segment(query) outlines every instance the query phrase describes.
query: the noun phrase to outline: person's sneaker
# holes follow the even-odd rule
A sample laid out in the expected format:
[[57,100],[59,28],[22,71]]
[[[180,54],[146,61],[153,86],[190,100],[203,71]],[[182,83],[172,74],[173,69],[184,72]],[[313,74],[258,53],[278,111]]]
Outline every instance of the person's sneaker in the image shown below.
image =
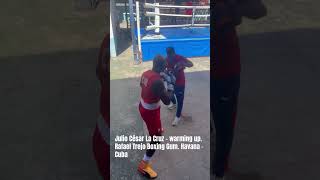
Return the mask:
[[153,170],[151,165],[149,165],[151,164],[143,160],[139,163],[138,170],[138,171],[143,175],[151,179],[153,179],[157,178],[157,173]]
[[167,107],[169,110],[174,110],[172,109],[176,108],[176,104],[175,104],[171,102],[170,103]]
[[180,120],[181,120],[180,116],[179,118],[177,117],[176,116],[173,122],[172,121],[172,126],[177,126]]

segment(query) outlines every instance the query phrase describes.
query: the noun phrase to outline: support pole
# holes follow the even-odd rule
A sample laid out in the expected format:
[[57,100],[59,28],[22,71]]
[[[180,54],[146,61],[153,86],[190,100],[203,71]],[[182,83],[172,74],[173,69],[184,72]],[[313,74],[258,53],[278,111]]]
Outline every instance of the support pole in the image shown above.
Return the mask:
[[197,9],[193,8],[192,13],[192,26],[194,26],[195,16],[195,10]]
[[[140,26],[140,14],[139,5],[139,1],[136,1],[136,12],[137,26],[137,30],[138,42],[138,46],[139,54],[140,55],[142,54],[141,45],[141,41]],[[139,56],[139,60],[142,56],[141,57]]]
[[125,1],[125,18],[127,26],[127,29],[129,29],[128,15],[127,1],[126,3]]
[[130,20],[130,24],[132,40],[133,52],[134,58],[134,62],[135,64],[139,64],[139,58],[137,50],[138,50],[137,47],[135,33],[135,21],[133,9],[134,8],[133,5],[133,0],[129,0],[129,4]]

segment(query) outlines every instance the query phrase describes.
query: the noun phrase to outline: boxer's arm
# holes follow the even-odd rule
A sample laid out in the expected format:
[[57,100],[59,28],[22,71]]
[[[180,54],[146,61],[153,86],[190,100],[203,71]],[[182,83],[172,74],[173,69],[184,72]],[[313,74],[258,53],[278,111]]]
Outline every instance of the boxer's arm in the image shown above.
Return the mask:
[[191,68],[189,67],[193,67],[193,63],[189,60],[187,58],[181,57],[181,59],[177,64],[177,68],[175,68],[175,71],[178,71],[185,68],[186,67]]
[[183,57],[182,65],[185,67],[189,67],[187,68],[193,67],[193,63],[189,60],[188,59]]
[[158,80],[156,81],[152,84],[151,89],[154,95],[158,96],[165,105],[169,105],[170,103],[170,99],[168,94],[167,91],[166,91],[162,80]]

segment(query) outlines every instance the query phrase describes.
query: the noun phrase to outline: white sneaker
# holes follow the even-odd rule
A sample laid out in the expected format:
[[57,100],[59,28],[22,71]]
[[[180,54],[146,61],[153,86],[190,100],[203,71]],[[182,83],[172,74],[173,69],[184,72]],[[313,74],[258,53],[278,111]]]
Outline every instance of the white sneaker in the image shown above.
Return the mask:
[[169,110],[173,110],[176,106],[176,104],[173,104],[171,101],[170,103],[167,107]]
[[176,116],[173,122],[172,121],[172,126],[177,126],[180,120],[181,120],[180,116],[179,118],[177,117]]

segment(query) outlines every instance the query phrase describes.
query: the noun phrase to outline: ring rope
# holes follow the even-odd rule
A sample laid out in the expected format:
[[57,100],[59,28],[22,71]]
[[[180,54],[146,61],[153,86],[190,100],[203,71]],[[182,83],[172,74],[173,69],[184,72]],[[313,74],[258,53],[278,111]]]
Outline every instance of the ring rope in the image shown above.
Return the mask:
[[173,8],[188,9],[210,9],[210,6],[184,6],[168,5],[158,5],[150,3],[145,3],[145,8],[156,8],[154,7],[163,8]]
[[209,13],[208,15],[193,15],[195,16],[191,15],[175,14],[170,14],[160,13],[150,12],[146,12],[146,14],[144,15],[149,16],[165,16],[180,17],[210,17]]
[[[150,12],[148,11],[144,12],[145,16],[149,17],[149,25],[144,29],[149,30],[156,30],[160,28],[166,28],[185,27],[203,27],[210,26],[210,23],[204,24],[195,23],[195,21],[203,19],[203,17],[206,21],[209,16],[210,18],[210,14],[196,14],[196,10],[200,10],[201,11],[210,9],[210,6],[187,6],[167,5],[160,5],[157,3],[151,4],[153,3],[144,3],[144,8],[146,9],[150,8],[155,9],[166,8],[164,9],[171,8],[190,9],[194,10],[193,11],[191,16],[191,14],[173,14],[156,12]],[[162,25],[152,24],[150,18],[151,17],[161,17],[159,16],[175,17],[179,17],[192,18],[191,24],[173,25]]]
[[183,24],[181,25],[166,25],[154,26],[156,25],[148,26],[147,25],[146,30],[153,30],[159,28],[169,28],[184,27],[193,27],[191,26],[198,27],[203,27],[210,26],[210,24]]

